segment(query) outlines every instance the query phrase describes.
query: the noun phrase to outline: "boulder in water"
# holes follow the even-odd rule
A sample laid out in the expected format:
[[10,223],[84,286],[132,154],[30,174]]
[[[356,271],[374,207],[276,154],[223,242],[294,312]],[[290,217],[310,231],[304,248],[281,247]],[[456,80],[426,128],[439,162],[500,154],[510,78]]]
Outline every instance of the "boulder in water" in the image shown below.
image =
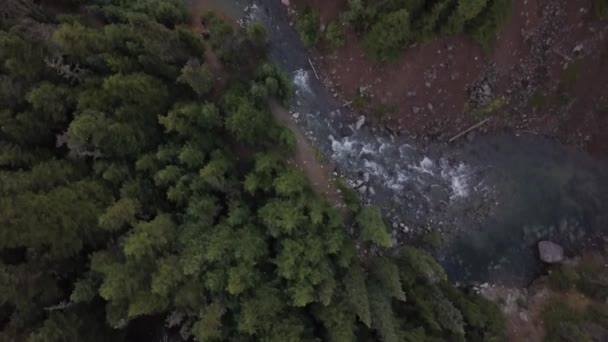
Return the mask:
[[363,115],[359,117],[358,121],[357,121],[355,126],[356,130],[359,130],[365,123],[365,115],[364,117]]
[[555,243],[548,241],[540,241],[538,244],[539,255],[541,260],[546,263],[561,263],[564,259],[564,253],[563,248],[559,245]]

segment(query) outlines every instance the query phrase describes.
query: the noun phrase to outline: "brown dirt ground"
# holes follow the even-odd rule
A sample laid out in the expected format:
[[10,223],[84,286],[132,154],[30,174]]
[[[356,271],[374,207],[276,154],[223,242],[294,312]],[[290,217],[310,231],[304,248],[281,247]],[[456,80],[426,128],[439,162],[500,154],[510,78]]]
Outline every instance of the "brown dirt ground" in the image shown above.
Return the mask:
[[[353,31],[347,29],[345,46],[334,53],[320,48],[315,53],[315,61],[327,85],[339,99],[345,102],[352,100],[359,92],[360,87],[370,86],[370,108],[385,107],[384,113],[372,115],[378,129],[444,141],[480,121],[482,117],[471,113],[470,94],[475,85],[488,84],[491,88],[493,98],[505,98],[509,103],[491,115],[492,119],[480,129],[482,133],[505,131],[547,135],[602,156],[608,153],[608,22],[600,22],[594,19],[590,0],[512,0],[512,18],[500,34],[493,54],[489,57],[465,35],[438,38],[428,43],[407,48],[398,62],[384,65],[374,64],[364,56],[358,37]],[[335,20],[348,1],[292,0],[292,5],[309,4],[320,10],[322,24]],[[565,68],[569,64],[575,80],[559,91],[560,82],[566,84]],[[581,49],[574,51],[579,44]]]

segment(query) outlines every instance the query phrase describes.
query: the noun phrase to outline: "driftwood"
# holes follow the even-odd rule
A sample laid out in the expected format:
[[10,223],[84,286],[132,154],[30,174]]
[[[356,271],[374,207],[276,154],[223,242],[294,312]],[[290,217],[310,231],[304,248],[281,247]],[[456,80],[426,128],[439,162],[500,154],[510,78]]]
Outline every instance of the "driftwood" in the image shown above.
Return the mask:
[[311,60],[310,61],[310,57],[308,60],[311,67],[315,75],[315,76],[317,79],[318,80],[320,79],[314,66]]
[[450,139],[449,140],[450,143],[465,135],[471,131],[479,127],[488,122],[491,118],[486,118],[486,119],[476,124],[461,132],[454,136]]
[[341,106],[346,107],[352,104],[354,102],[352,101],[348,101],[346,102]]

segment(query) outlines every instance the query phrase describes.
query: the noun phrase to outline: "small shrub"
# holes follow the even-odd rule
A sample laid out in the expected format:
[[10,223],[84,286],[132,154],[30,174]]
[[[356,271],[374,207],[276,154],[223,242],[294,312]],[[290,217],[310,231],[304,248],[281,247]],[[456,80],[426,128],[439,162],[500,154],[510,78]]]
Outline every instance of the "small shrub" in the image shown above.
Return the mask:
[[608,20],[608,0],[594,0],[593,3],[593,9],[595,14],[598,19],[603,20]]
[[320,17],[318,11],[313,10],[310,6],[306,6],[298,13],[296,23],[296,29],[298,32],[301,39],[305,46],[309,47],[313,47],[317,45],[321,39],[320,24]]
[[543,319],[545,326],[546,334],[545,341],[550,342],[560,342],[564,341],[583,342],[591,341],[584,331],[581,327],[584,317],[564,303],[556,300],[551,300],[545,305],[543,312]]
[[435,249],[441,246],[442,242],[442,237],[439,231],[435,229],[433,229],[428,233],[424,235],[423,239],[426,244]]
[[360,204],[359,199],[356,191],[349,187],[345,182],[343,178],[336,178],[336,185],[340,191],[343,200],[349,210],[354,213],[360,210]]
[[572,90],[576,84],[576,83],[581,66],[580,60],[578,60],[568,64],[566,68],[562,74],[558,88],[558,92],[562,95]]
[[548,278],[549,282],[549,286],[553,289],[557,291],[566,291],[574,287],[580,279],[579,275],[574,267],[566,265],[561,265],[551,270]]
[[509,103],[508,98],[502,97],[494,99],[485,105],[472,109],[472,115],[480,117],[487,116],[499,110]]
[[465,29],[482,48],[488,55],[492,52],[499,33],[502,28],[511,19],[511,0],[493,0],[489,6],[470,22],[466,25]]
[[529,104],[535,109],[543,109],[546,105],[546,98],[545,94],[541,91],[536,91],[529,100]]
[[363,111],[366,110],[369,104],[369,102],[368,98],[364,96],[359,94],[352,100],[352,103],[353,107],[359,111]]
[[599,303],[592,303],[588,308],[586,314],[587,320],[595,323],[604,327],[608,327],[608,305]]
[[600,300],[606,300],[608,297],[608,275],[600,269],[595,268],[587,265],[584,265],[579,268],[579,272],[580,278],[577,284],[578,289],[582,292],[591,297]]
[[382,16],[363,37],[363,49],[367,56],[374,61],[381,62],[393,62],[397,60],[403,48],[405,48],[411,39],[410,24],[410,16],[408,10],[402,9]]
[[324,37],[324,39],[327,44],[332,50],[336,50],[344,46],[345,42],[344,31],[342,26],[335,22],[331,22],[327,27]]
[[518,297],[516,301],[517,306],[521,309],[527,309],[528,307],[527,299],[524,297]]

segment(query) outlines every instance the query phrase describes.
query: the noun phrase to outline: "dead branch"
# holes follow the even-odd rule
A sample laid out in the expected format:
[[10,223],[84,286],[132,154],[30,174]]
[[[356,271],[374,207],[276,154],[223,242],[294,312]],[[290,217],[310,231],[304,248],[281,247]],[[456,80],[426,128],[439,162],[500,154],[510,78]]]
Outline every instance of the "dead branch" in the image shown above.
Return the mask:
[[471,131],[479,127],[488,122],[491,118],[486,118],[486,119],[478,123],[459,133],[450,139],[449,140],[450,143],[465,135]]
[[308,60],[311,67],[315,75],[315,76],[317,79],[318,80],[320,79],[314,66],[311,60],[310,61],[310,57]]
[[51,59],[45,57],[44,61],[47,66],[56,71],[58,75],[68,80],[73,83],[81,83],[88,72],[87,70],[82,68],[77,64],[73,66],[63,61],[63,57],[59,56]]

